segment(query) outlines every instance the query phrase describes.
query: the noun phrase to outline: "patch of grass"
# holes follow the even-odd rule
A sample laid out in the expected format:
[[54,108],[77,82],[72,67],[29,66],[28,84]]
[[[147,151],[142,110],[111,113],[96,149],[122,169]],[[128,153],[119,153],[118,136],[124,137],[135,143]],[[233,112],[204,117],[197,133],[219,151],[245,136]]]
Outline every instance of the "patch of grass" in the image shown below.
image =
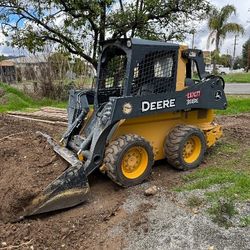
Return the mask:
[[227,137],[226,142],[224,138],[220,141],[218,141],[215,147],[210,148],[205,156],[205,160],[208,161],[209,165],[212,166],[219,168],[227,169],[228,170],[243,171],[246,173],[250,174],[250,150],[249,146],[243,147],[242,146],[242,142],[235,139],[233,141],[228,138]]
[[221,226],[225,226],[223,227],[228,228],[231,226],[232,226],[232,221],[231,223],[230,218],[236,214],[237,214],[237,210],[235,209],[235,205],[233,201],[231,200],[220,199],[215,203],[208,209],[208,213],[212,216],[212,220],[216,223]]
[[177,189],[176,191],[189,191],[197,189],[207,189],[217,184],[222,186],[216,191],[208,191],[204,194],[212,201],[217,201],[220,197],[224,197],[225,199],[234,200],[246,200],[250,199],[250,174],[240,171],[228,170],[215,167],[208,167],[208,168],[197,170],[196,172],[186,176],[184,179],[187,183]]
[[246,217],[242,217],[240,220],[240,223],[242,227],[246,227],[250,226],[250,216],[244,216]]
[[187,205],[192,208],[201,206],[204,202],[205,201],[201,198],[197,196],[193,195],[194,196],[189,197],[187,201]]
[[[223,141],[219,141],[216,143],[216,147],[211,148],[211,150],[213,154],[213,156],[218,157],[217,154],[222,154],[220,153],[227,154],[234,154],[238,152],[239,148],[239,144],[235,143],[236,142]],[[209,156],[210,158],[210,155]]]
[[[210,167],[206,168],[200,169],[197,171],[187,175],[183,178],[186,183],[182,186],[175,190],[180,192],[185,191],[190,191],[198,189],[202,189],[205,190],[204,195],[203,202],[210,204],[210,208],[207,211],[210,215],[213,221],[219,225],[227,228],[232,226],[232,222],[231,217],[238,213],[235,207],[235,202],[237,201],[243,202],[250,199],[250,174],[244,171],[238,171],[216,167]],[[187,200],[187,205],[194,206],[199,204],[199,199],[195,198],[191,197],[191,198]],[[250,218],[246,217],[247,218],[243,217],[241,222],[242,226],[247,226],[250,222]]]
[[224,79],[226,83],[250,83],[250,72],[247,73],[245,72],[241,73],[233,73],[221,76],[224,78]]
[[228,156],[229,158],[225,160],[224,159],[224,163],[223,162],[219,163],[222,164],[222,167],[225,163],[225,165],[227,168],[228,169],[233,169],[237,170],[244,171],[244,172],[249,174],[250,172],[250,167],[249,169],[250,163],[250,149],[246,149],[242,148],[242,144],[240,147],[240,152],[236,153],[238,154],[237,158],[236,155],[234,158],[232,154],[231,154]]
[[5,92],[4,95],[5,102],[0,105],[0,112],[15,111],[19,110],[34,109],[39,108],[43,106],[51,106],[60,108],[64,108],[67,106],[67,102],[65,102],[53,100],[47,98],[39,99],[37,100],[32,98],[21,91],[8,85],[1,83],[0,84],[0,89],[1,89]]
[[231,96],[227,97],[228,102],[228,106],[226,110],[216,110],[216,114],[223,115],[228,115],[237,114],[241,113],[250,112],[250,97],[234,96]]

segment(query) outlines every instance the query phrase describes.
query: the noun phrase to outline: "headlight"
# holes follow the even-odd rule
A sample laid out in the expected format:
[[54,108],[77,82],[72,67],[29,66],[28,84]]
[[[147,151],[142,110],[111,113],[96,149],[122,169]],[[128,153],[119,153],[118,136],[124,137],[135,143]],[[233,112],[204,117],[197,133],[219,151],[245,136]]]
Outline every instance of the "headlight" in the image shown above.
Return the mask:
[[130,47],[132,46],[132,44],[131,40],[127,40],[127,47],[131,48]]

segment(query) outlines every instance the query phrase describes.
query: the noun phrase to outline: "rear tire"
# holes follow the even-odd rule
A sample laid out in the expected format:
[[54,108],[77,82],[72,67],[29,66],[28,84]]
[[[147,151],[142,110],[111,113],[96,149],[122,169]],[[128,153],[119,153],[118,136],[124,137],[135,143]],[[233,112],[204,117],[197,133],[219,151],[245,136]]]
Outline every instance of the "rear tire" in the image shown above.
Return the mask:
[[122,186],[127,187],[136,185],[144,181],[151,173],[152,168],[154,161],[154,156],[152,148],[150,144],[143,138],[137,135],[131,134],[121,136],[110,143],[105,152],[104,163],[106,170],[107,174],[113,181]]
[[206,142],[204,134],[200,129],[194,126],[184,125],[179,125],[172,130],[168,135],[165,142],[164,147],[165,153],[168,163],[177,169],[182,170],[186,170],[195,168],[199,166],[204,158],[204,154],[206,150]]

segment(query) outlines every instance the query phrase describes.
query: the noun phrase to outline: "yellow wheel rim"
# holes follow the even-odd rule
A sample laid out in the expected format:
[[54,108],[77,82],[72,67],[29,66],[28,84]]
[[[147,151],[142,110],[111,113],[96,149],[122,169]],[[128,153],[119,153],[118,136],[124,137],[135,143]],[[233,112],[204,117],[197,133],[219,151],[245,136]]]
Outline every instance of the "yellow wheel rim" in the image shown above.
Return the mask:
[[185,144],[184,143],[183,152],[183,158],[186,163],[192,163],[196,161],[199,157],[201,152],[202,146],[201,141],[199,137],[195,135],[194,135],[190,137],[189,137]]
[[147,167],[148,163],[148,156],[147,152],[144,148],[140,146],[136,146],[129,149],[124,155],[122,160],[122,164],[121,166],[123,175],[127,178],[130,179],[134,179],[140,177],[145,171]]

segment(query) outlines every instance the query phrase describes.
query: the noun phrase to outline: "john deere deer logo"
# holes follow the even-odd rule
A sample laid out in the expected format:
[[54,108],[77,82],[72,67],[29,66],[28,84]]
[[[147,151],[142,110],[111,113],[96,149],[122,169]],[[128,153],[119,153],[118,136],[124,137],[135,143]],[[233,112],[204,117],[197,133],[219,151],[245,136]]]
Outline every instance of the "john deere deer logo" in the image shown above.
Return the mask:
[[126,114],[130,114],[132,111],[132,105],[129,103],[125,103],[123,106],[123,113]]

